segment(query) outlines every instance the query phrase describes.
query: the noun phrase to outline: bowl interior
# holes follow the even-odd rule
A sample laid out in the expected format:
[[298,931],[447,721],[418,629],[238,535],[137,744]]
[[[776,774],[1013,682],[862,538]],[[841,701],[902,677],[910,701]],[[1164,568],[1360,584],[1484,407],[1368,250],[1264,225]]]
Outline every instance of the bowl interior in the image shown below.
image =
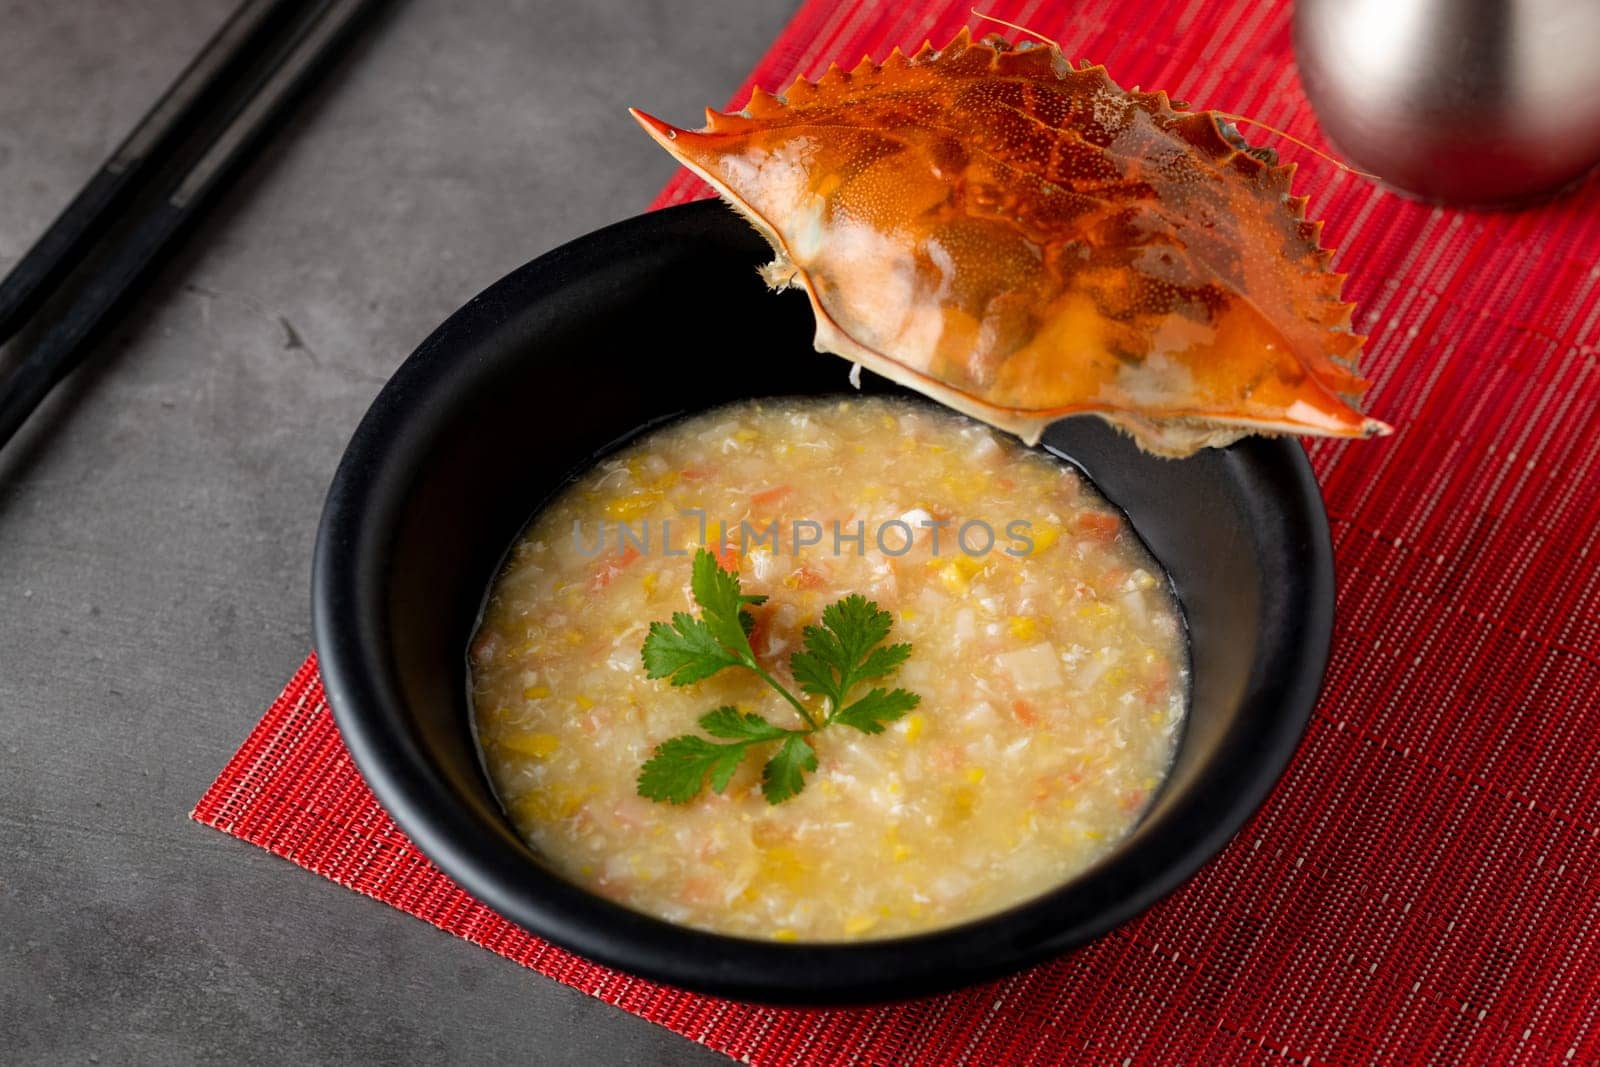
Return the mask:
[[[427,340],[386,386],[356,434],[332,487],[319,536],[314,583],[315,638],[331,704],[353,755],[383,804],[422,849],[477,897],[534,932],[603,962],[671,983],[749,999],[810,1003],[887,999],[970,983],[1068,949],[1130,917],[1181,882],[1232,835],[1276,780],[1303,728],[1321,680],[1331,624],[1332,574],[1325,516],[1303,452],[1292,442],[1255,439],[1179,462],[1151,458],[1096,419],[1066,419],[1047,432],[1043,446],[1076,463],[1126,515],[1172,579],[1189,624],[1193,665],[1191,711],[1172,774],[1149,814],[1111,857],[1063,888],[991,918],[916,937],[848,945],[774,945],[685,930],[602,901],[545,870],[506,822],[478,762],[469,725],[465,648],[502,557],[532,513],[597,456],[653,424],[742,398],[840,392],[848,365],[811,347],[811,310],[800,294],[770,294],[756,274],[766,245],[719,204],[694,204],[618,224],[544,256],[476,297]],[[869,391],[897,391],[869,377]]]

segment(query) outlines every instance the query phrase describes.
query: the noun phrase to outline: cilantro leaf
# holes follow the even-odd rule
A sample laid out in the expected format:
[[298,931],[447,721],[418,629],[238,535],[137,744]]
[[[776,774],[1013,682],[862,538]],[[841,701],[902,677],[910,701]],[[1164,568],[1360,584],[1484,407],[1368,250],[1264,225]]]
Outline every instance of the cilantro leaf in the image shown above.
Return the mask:
[[[831,707],[837,707],[841,701],[836,676],[831,664],[837,661],[816,646],[822,640],[826,640],[827,636],[815,627],[806,627],[802,635],[808,650],[792,652],[790,659],[791,672],[802,690],[808,694],[828,700]],[[821,634],[820,638],[814,639],[814,634]]]
[[892,616],[889,612],[880,610],[877,604],[858,594],[852,594],[825,608],[822,617],[822,624],[836,636],[847,660],[852,667],[861,661],[867,652],[886,638],[892,627]]
[[791,705],[805,725],[795,730],[778,726],[759,715],[726,704],[699,717],[698,726],[722,744],[689,733],[660,743],[638,776],[638,792],[647,798],[678,804],[689,803],[709,784],[716,793],[725,792],[743,759],[754,746],[778,743],[761,770],[761,789],[770,804],[779,804],[804,790],[806,773],[816,771],[819,762],[809,736],[836,722],[868,734],[878,734],[921,702],[918,695],[903,689],[874,688],[852,702],[848,698],[860,683],[887,677],[906,662],[912,647],[908,644],[882,645],[893,627],[892,615],[861,595],[849,595],[824,609],[820,625],[804,627],[801,648],[790,656],[791,671],[802,692],[826,701],[826,715],[808,707],[756,660],[749,638],[755,622],[746,606],[763,603],[766,597],[744,595],[738,573],[723,569],[713,553],[701,549],[692,561],[691,590],[701,615],[676,612],[669,623],[652,622],[642,650],[647,675],[679,686],[694,683],[732,665],[753,671]]
[[657,746],[654,755],[642,767],[636,784],[639,794],[649,799],[684,805],[699,795],[709,777],[714,791],[720,794],[726,789],[748,746],[743,743],[719,745],[693,735],[682,735],[668,740]]
[[754,655],[748,638],[755,621],[743,606],[764,603],[767,597],[743,595],[738,574],[721,568],[715,555],[702,548],[696,554],[692,565],[691,588],[695,600],[701,610],[701,618],[712,635],[728,649],[740,656],[740,662],[754,662]]
[[762,776],[762,791],[769,803],[775,805],[788,799],[800,792],[804,787],[804,772],[816,770],[818,765],[815,752],[807,741],[803,733],[793,733],[787,738],[774,756],[764,765]]
[[853,681],[858,683],[882,678],[894,672],[909,658],[911,647],[907,642],[888,646],[881,646],[872,650],[858,665],[853,673]]
[[724,706],[713,710],[700,718],[698,722],[701,728],[714,737],[755,742],[780,740],[793,732],[773,725],[757,714],[740,712],[736,707]]
[[895,721],[920,704],[920,696],[904,689],[887,690],[875,687],[865,695],[830,717],[829,723],[841,723],[868,734],[877,734],[884,731],[887,723]]
[[804,692],[827,699],[834,712],[843,706],[849,693],[858,683],[883,677],[898,668],[910,654],[910,645],[903,644],[876,648],[887,636],[892,626],[892,615],[858,594],[852,594],[824,609],[821,626],[807,626],[802,633],[804,650],[793,653],[790,660],[791,671]]
[[671,685],[682,686],[699,681],[726,667],[740,665],[741,661],[726,649],[706,623],[683,612],[673,614],[671,623],[655,622],[651,624],[641,653],[647,677],[654,679],[668,678]]

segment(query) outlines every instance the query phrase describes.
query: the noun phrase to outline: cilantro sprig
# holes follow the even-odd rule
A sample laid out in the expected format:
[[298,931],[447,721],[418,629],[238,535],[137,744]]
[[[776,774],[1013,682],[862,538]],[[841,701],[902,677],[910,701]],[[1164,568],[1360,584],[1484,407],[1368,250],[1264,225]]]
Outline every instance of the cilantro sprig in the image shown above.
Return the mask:
[[688,733],[660,743],[637,777],[639,794],[653,800],[684,805],[701,794],[708,782],[715,793],[724,793],[741,762],[756,749],[777,745],[763,766],[761,788],[768,802],[776,805],[799,793],[818,764],[812,736],[837,723],[873,735],[920,704],[920,696],[904,689],[876,687],[853,697],[862,684],[886,678],[907,661],[910,644],[883,645],[892,627],[892,615],[860,595],[849,595],[824,609],[820,626],[805,626],[801,649],[790,656],[789,667],[801,691],[821,703],[810,706],[780,682],[757,660],[749,639],[755,622],[747,608],[763,603],[767,598],[743,594],[738,573],[723,569],[710,551],[700,550],[693,561],[691,591],[700,615],[678,612],[667,622],[652,622],[641,652],[647,676],[678,686],[693,684],[731,667],[753,671],[793,707],[803,726],[780,727],[758,714],[722,705],[699,718],[700,729],[721,743]]

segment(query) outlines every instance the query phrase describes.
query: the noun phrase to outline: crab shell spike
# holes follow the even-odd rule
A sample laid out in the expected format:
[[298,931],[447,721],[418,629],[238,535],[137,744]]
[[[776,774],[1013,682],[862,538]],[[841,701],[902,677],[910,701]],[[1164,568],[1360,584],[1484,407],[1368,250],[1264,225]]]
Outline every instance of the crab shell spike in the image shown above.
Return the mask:
[[769,120],[782,117],[785,113],[785,104],[778,97],[757,85],[752,90],[750,98],[746,105],[743,114],[751,119],[762,120]]
[[849,80],[849,74],[835,62],[830,64],[823,74],[816,82],[816,86],[820,93],[830,89],[837,89]]
[[816,84],[798,75],[793,82],[784,90],[783,95],[791,107],[800,107],[807,106],[815,100],[817,95]]
[[1030,75],[1043,76],[1054,71],[1060,55],[1047,45],[1028,48],[1020,48],[1002,54],[999,68],[1001,72],[1011,75]]
[[1350,331],[1351,309],[1300,198],[1289,195],[1293,169],[1252,158],[1241,135],[1210,112],[1175,112],[1163,93],[1124,93],[1098,65],[1071,66],[1055,47],[999,51],[962,31],[944,48],[845,71],[834,65],[815,83],[797,80],[784,99],[755,92],[746,117],[689,132],[634,110],[634,117],[662,147],[711,184],[757,227],[777,253],[762,275],[776,288],[797,284],[807,292],[817,317],[816,345],[1033,442],[1054,419],[1091,412],[1126,430],[1150,452],[1177,456],[1260,432],[1360,437],[1390,432],[1354,404],[1366,385],[1354,368],[1363,339]]

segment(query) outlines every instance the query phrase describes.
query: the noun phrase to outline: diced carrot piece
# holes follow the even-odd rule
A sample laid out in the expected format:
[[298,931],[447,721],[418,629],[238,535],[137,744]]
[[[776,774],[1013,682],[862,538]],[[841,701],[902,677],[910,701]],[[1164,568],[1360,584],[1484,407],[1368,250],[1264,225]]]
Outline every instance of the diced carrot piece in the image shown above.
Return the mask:
[[1082,775],[1071,771],[1053,775],[1041,775],[1034,779],[1033,797],[1037,802],[1054,798],[1057,794],[1069,791],[1082,782]]
[[805,590],[814,590],[826,586],[826,579],[820,572],[802,564],[793,571],[793,584],[794,588]]
[[752,506],[759,508],[773,504],[791,492],[792,488],[789,484],[784,484],[752,494],[751,501]]
[[713,878],[706,876],[698,876],[685,881],[683,888],[683,898],[688,903],[699,905],[705,905],[714,902],[718,894],[719,886]]
[[749,637],[753,649],[757,652],[758,656],[771,655],[767,644],[772,636],[770,626],[770,613],[762,606],[757,605],[745,608],[754,620]]
[[1020,698],[1012,701],[1011,708],[1014,716],[1021,725],[1028,726],[1037,725],[1038,717],[1032,706],[1028,701]]
[[693,481],[701,480],[708,477],[714,472],[714,468],[707,466],[695,466],[683,468],[678,472],[680,477],[686,480]]
[[718,565],[721,569],[728,571],[738,571],[741,561],[738,543],[730,541],[725,543],[715,552]]
[[1121,520],[1116,516],[1102,512],[1089,511],[1078,514],[1077,525],[1079,532],[1092,539],[1106,541],[1114,539],[1121,530],[1122,526]]
[[616,555],[608,557],[598,564],[591,580],[591,589],[597,591],[609,585],[629,565],[641,557],[641,553],[632,545],[627,545]]

